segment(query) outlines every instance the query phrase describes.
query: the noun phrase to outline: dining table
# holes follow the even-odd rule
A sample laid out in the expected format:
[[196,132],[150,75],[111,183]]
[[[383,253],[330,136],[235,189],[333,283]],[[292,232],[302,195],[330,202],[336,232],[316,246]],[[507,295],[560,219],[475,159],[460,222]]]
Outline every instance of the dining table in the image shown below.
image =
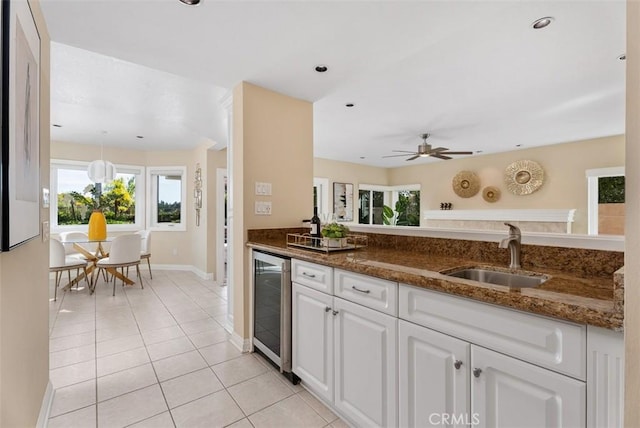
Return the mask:
[[[97,264],[99,260],[108,256],[108,250],[107,252],[102,244],[112,242],[113,237],[107,237],[104,239],[75,238],[70,238],[64,241],[63,244],[72,244],[74,249],[83,256],[87,263],[86,271],[81,273],[64,287],[61,289],[67,291],[84,279],[87,276],[92,275],[89,279],[89,287],[92,294],[95,289],[95,284],[93,278],[93,272],[98,268]],[[115,277],[123,281],[127,285],[132,285],[135,283],[125,275],[117,271],[117,269],[112,267],[103,268]],[[86,248],[90,246],[96,248],[92,249]]]

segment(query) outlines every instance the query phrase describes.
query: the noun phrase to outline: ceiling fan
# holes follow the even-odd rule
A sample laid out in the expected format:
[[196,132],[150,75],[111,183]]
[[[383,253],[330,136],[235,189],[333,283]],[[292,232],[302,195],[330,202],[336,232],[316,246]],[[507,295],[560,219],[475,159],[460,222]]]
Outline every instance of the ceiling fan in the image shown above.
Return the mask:
[[418,151],[414,152],[401,150],[393,150],[393,152],[402,152],[405,154],[382,156],[385,158],[407,156],[412,155],[405,161],[410,161],[422,157],[433,157],[445,160],[453,159],[448,155],[469,155],[474,153],[470,151],[448,151],[448,148],[442,147],[432,148],[432,146],[425,141],[429,138],[430,134],[425,133],[421,135],[423,143],[418,146]]

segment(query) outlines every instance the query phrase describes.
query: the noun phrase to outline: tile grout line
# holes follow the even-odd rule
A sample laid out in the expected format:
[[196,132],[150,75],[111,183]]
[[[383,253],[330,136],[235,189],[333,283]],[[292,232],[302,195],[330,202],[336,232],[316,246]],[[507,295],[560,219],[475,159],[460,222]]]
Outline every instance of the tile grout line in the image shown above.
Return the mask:
[[[171,420],[174,427],[176,427],[176,424],[163,388],[162,387],[160,380],[148,349],[143,337],[138,320],[135,314],[132,309],[132,311],[136,324],[138,330],[146,352],[149,359],[149,364],[150,364],[157,382],[158,387],[161,393]],[[159,297],[150,281],[147,282],[148,287],[159,299]],[[125,290],[125,295],[130,308],[131,308],[131,302],[128,295]],[[163,413],[165,413],[162,412],[152,416],[149,419]],[[143,419],[134,423],[137,423],[147,419]]]

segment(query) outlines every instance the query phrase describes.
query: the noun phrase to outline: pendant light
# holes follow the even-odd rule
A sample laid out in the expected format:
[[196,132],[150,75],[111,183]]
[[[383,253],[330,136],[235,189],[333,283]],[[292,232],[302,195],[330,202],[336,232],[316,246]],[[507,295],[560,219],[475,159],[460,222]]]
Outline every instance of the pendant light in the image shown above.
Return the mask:
[[[101,141],[101,155],[99,160],[95,160],[90,163],[87,170],[88,176],[91,181],[95,183],[108,183],[114,180],[117,174],[116,169],[113,163],[104,160],[103,151],[103,141]],[[103,136],[108,131],[102,131]]]

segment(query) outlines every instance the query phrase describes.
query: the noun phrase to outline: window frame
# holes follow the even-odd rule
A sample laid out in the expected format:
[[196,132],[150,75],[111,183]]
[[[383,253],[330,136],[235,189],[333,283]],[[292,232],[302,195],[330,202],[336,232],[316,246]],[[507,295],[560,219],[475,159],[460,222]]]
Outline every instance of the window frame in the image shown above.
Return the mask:
[[[82,161],[59,159],[50,159],[50,225],[51,233],[57,233],[77,230],[81,227],[88,227],[88,225],[79,224],[77,225],[58,225],[58,169],[86,170],[90,162],[86,161]],[[134,197],[136,207],[135,212],[136,223],[128,224],[108,224],[109,231],[118,232],[126,232],[144,229],[145,213],[145,166],[121,164],[114,164],[118,173],[134,174],[136,177],[136,189]]]
[[[146,197],[147,205],[147,228],[151,230],[160,231],[187,231],[187,225],[187,170],[187,166],[149,166],[146,168],[147,198]],[[159,175],[181,175],[181,196],[180,223],[169,223],[159,224],[153,219],[157,218],[157,204],[155,203],[157,192],[156,180],[152,178]]]
[[[398,196],[400,191],[421,191],[421,184],[394,185],[392,186],[385,185],[359,184],[358,187],[358,196],[361,191],[367,191],[371,192],[375,191],[379,192],[383,192],[383,204],[390,207],[394,208],[399,198]],[[370,215],[368,224],[363,223],[359,223],[359,219],[355,222],[358,224],[369,225],[376,225],[373,222],[373,215]],[[373,213],[373,197],[371,194],[370,199],[370,212]],[[420,225],[416,226],[407,226],[410,227],[420,227]]]
[[625,169],[624,165],[619,167],[614,167],[591,169],[586,170],[587,186],[588,195],[587,198],[588,235],[599,235],[599,216],[598,212],[599,192],[599,178],[608,177],[625,176]]

